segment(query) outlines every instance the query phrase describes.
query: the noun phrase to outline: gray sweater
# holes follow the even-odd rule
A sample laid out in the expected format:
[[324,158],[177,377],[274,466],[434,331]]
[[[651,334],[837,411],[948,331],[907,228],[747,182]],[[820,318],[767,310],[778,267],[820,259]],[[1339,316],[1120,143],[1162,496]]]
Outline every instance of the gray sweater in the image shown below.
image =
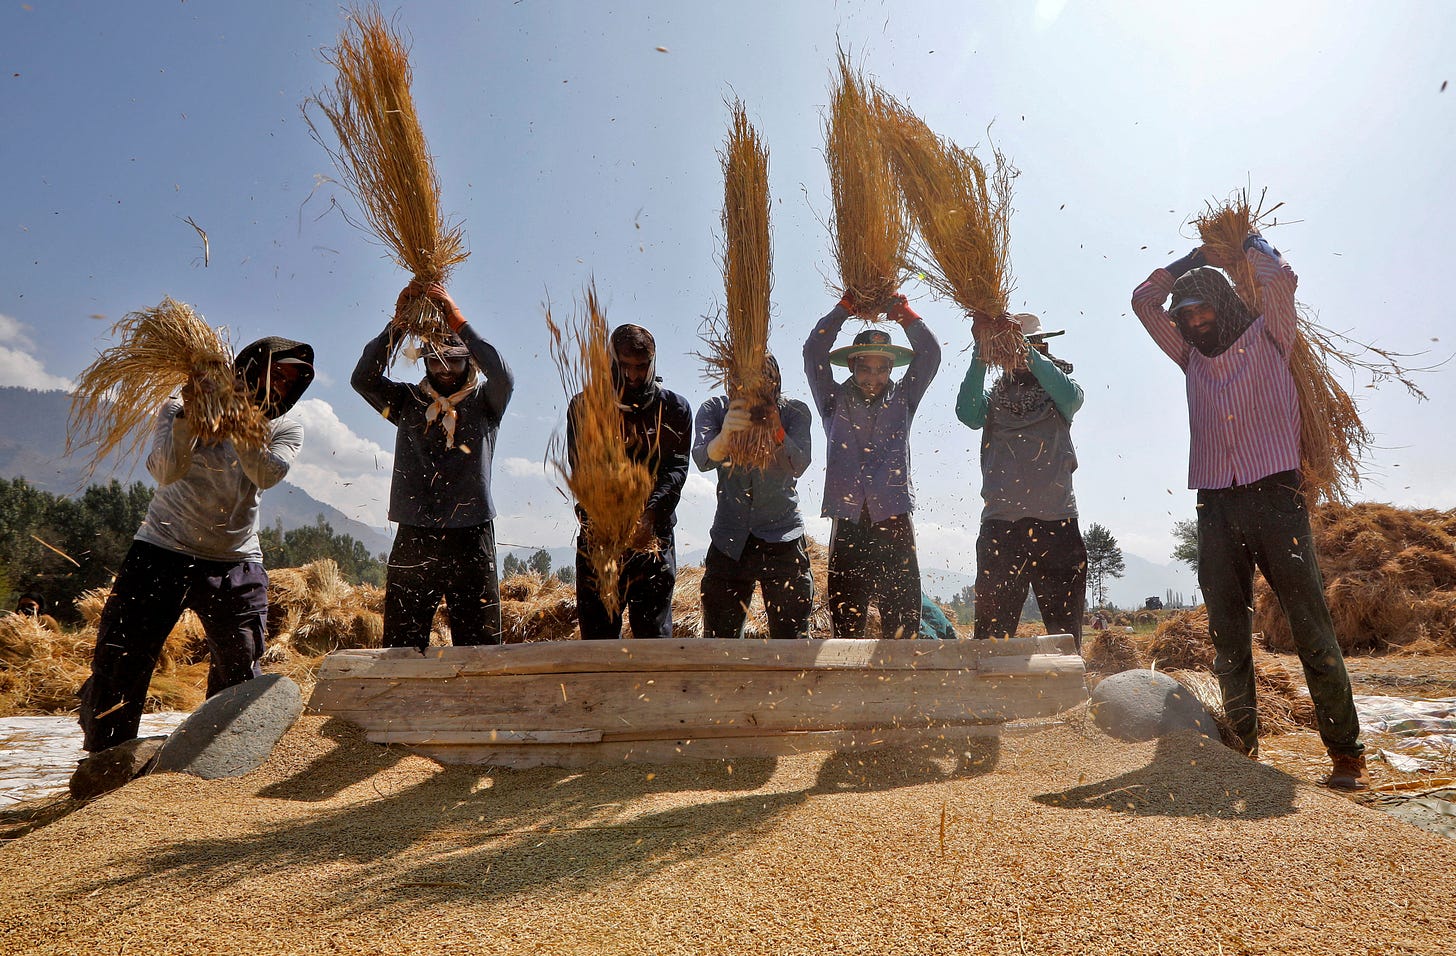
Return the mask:
[[304,429],[300,422],[285,416],[269,422],[269,440],[263,449],[239,452],[230,441],[213,446],[199,445],[188,420],[177,416],[183,405],[176,395],[158,411],[147,468],[159,485],[135,539],[197,558],[222,562],[263,561],[258,538],[258,507],[262,491],[282,481],[302,447]]

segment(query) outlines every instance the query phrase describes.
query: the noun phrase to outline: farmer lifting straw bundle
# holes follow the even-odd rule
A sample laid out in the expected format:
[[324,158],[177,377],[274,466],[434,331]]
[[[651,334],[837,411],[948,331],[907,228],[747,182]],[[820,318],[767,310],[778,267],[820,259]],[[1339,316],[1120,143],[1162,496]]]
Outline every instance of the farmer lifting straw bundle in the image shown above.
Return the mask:
[[[370,230],[392,251],[397,262],[411,273],[422,288],[436,282],[444,286],[452,269],[467,257],[461,225],[447,223],[440,212],[440,186],[411,95],[411,69],[405,44],[375,8],[353,11],[336,47],[325,56],[339,70],[333,91],[323,93],[305,102],[304,115],[314,138],[324,147],[343,177],[344,185],[359,202]],[[445,320],[429,298],[422,296],[413,300],[413,308],[396,319],[401,333],[391,345],[395,349],[409,334],[429,343],[439,343],[450,336]],[[322,110],[338,138],[338,148],[330,147],[308,113],[309,102]]]
[[763,469],[774,460],[783,437],[777,404],[778,387],[769,373],[767,340],[769,332],[772,252],[769,225],[768,157],[766,148],[748,120],[741,102],[734,102],[731,130],[721,159],[724,176],[724,204],[722,214],[724,241],[723,263],[726,304],[726,329],[710,321],[706,333],[708,377],[730,391],[750,417],[749,425],[726,436],[728,458],[737,466]]
[[899,290],[909,244],[901,194],[892,177],[889,164],[876,129],[869,84],[853,70],[843,50],[838,59],[838,83],[832,93],[825,148],[835,215],[830,233],[844,293],[852,299],[860,316],[873,322],[888,308],[889,298]]
[[[190,306],[167,297],[156,307],[129,313],[111,329],[122,341],[103,352],[81,375],[72,398],[66,452],[91,445],[88,474],[121,445],[126,459],[138,454],[152,434],[148,427],[158,407],[179,390],[188,404],[191,434],[205,447],[230,441],[240,449],[258,450],[268,438],[268,420],[246,385],[222,336],[202,320]],[[266,370],[260,386],[265,397],[269,386]]]
[[973,153],[935,135],[919,117],[878,90],[873,98],[879,133],[924,249],[919,267],[932,289],[955,300],[973,320],[973,331],[985,363],[1009,370],[1025,368],[1027,344],[1024,334],[1007,309],[1012,283],[1009,259],[1009,231],[1011,184],[1017,172],[999,151],[993,150],[994,166],[989,172]]

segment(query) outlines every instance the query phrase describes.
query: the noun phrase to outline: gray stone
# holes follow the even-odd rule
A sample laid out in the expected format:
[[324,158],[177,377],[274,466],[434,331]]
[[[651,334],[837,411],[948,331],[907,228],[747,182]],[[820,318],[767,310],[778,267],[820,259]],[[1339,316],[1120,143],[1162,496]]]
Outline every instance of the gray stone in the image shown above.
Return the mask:
[[166,740],[166,736],[151,736],[129,740],[88,756],[80,761],[70,779],[69,788],[71,796],[78,800],[90,800],[120,788],[145,771]]
[[302,714],[303,705],[300,688],[287,677],[275,674],[249,680],[227,689],[204,701],[169,737],[158,756],[152,772],[182,772],[208,779],[241,776],[261,766],[278,742]]
[[1126,670],[1100,681],[1091,696],[1090,709],[1095,724],[1111,736],[1124,741],[1143,742],[1182,730],[1195,729],[1214,739],[1220,738],[1214,720],[1194,694],[1170,676],[1149,669]]

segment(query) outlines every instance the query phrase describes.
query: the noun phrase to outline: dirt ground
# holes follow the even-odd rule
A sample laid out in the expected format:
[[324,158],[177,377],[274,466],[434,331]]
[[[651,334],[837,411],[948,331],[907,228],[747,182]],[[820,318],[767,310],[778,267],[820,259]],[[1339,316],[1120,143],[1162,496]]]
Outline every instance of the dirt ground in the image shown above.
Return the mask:
[[0,927],[7,953],[139,952],[144,953],[997,953],[1450,953],[1456,932],[1456,844],[1187,733],[1140,746],[1115,743],[1076,717],[969,747],[807,755],[769,760],[648,767],[621,764],[582,771],[447,768],[398,750],[369,745],[347,724],[313,717],[302,720],[262,769],[245,778],[209,782],[173,774],[145,778],[0,847]]

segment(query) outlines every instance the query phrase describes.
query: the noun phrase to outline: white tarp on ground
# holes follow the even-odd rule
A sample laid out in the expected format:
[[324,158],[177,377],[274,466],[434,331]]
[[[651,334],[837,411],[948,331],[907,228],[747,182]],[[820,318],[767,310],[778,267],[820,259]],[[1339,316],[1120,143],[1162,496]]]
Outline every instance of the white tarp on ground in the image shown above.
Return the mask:
[[1392,697],[1357,695],[1354,699],[1363,731],[1384,733],[1406,738],[1379,753],[1393,768],[1404,772],[1435,771],[1456,767],[1456,698],[1417,700]]
[[[20,801],[42,798],[66,791],[76,764],[86,755],[82,749],[82,735],[75,716],[41,716],[37,717],[14,717],[0,719],[0,810]],[[170,732],[189,714],[174,712],[143,715],[140,736],[166,735]]]

